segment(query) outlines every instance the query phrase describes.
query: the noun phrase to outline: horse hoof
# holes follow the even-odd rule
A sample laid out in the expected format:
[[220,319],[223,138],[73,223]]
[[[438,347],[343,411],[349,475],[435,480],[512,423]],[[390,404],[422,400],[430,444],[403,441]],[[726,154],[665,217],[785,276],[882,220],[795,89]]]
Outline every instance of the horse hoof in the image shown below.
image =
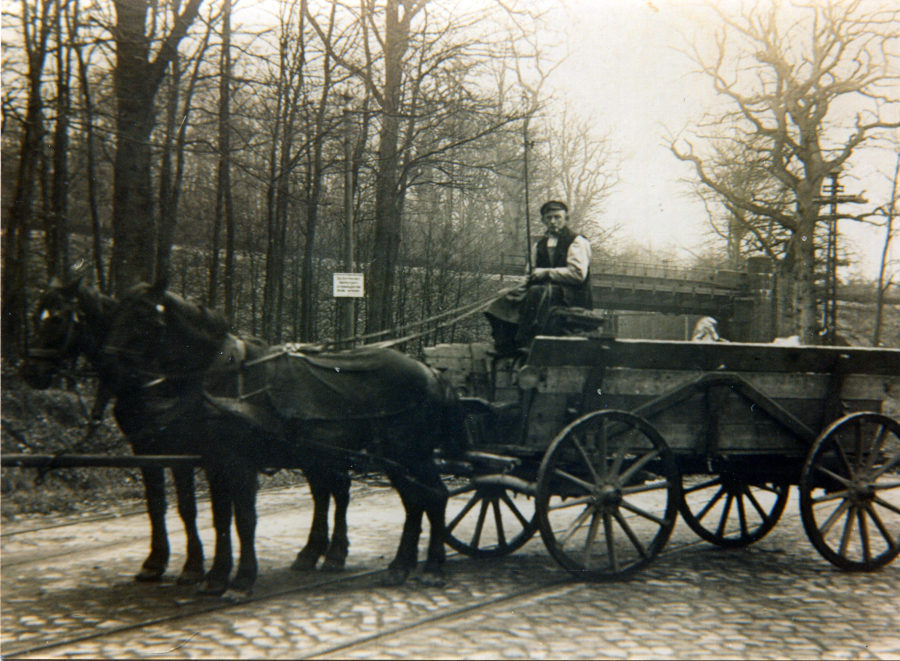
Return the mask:
[[160,582],[164,573],[164,569],[149,569],[143,568],[134,578],[136,582]]
[[195,585],[199,583],[203,580],[204,572],[201,570],[183,570],[176,580],[176,585],[186,586]]
[[396,587],[404,584],[409,575],[409,570],[405,569],[388,569],[386,577],[382,580],[382,585],[386,587]]
[[335,559],[325,558],[321,567],[321,571],[329,573],[338,573],[343,571],[345,566],[345,562],[343,558],[339,559]]
[[314,570],[317,564],[318,558],[312,558],[308,556],[302,556],[304,557],[298,556],[290,566],[290,571],[305,572],[310,572]]
[[198,588],[198,592],[201,594],[216,596],[225,593],[227,589],[227,583],[218,581],[207,578],[201,582]]
[[221,596],[222,600],[232,603],[240,603],[248,601],[251,598],[252,590],[243,590],[231,588],[224,592]]

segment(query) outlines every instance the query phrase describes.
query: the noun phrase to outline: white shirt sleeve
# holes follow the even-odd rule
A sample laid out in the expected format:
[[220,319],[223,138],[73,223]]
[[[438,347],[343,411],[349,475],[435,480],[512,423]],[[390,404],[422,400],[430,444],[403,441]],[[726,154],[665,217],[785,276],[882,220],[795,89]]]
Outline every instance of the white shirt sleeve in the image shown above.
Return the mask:
[[582,283],[587,276],[592,256],[590,243],[582,236],[578,235],[570,245],[567,252],[567,262],[565,267],[552,268],[546,269],[551,282],[574,285]]

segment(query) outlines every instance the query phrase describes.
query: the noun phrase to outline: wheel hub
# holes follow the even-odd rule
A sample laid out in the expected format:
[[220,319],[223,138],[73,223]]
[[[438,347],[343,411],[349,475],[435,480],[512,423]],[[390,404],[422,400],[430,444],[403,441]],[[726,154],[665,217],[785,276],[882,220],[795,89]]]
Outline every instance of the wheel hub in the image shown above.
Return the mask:
[[622,500],[622,493],[620,489],[612,485],[603,485],[595,490],[595,505],[598,509],[610,511],[618,508]]

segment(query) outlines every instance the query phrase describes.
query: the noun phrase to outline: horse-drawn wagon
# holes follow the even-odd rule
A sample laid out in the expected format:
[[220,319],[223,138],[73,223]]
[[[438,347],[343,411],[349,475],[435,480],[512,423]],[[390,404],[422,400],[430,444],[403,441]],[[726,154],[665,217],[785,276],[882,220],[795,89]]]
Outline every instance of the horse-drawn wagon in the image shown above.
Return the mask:
[[[399,490],[408,516],[391,572],[398,583],[415,567],[422,515],[433,524],[425,568],[439,582],[445,542],[461,553],[476,557],[508,555],[539,532],[552,555],[567,569],[593,580],[616,579],[647,565],[663,550],[679,514],[700,537],[726,548],[756,543],[773,528],[784,510],[791,484],[799,487],[802,521],[814,546],[833,564],[848,570],[876,570],[900,555],[900,350],[618,340],[595,331],[576,336],[537,336],[526,355],[498,358],[484,345],[442,345],[425,350],[427,363],[445,379],[410,358],[378,348],[333,355],[290,345],[271,347],[232,335],[223,316],[166,292],[163,284],[138,286],[120,303],[79,282],[50,284],[36,311],[37,341],[26,362],[25,377],[37,387],[46,387],[61,364],[86,354],[117,399],[116,417],[138,454],[179,456],[129,458],[144,468],[152,533],[151,553],[137,578],[158,580],[168,560],[161,465],[179,465],[187,478],[179,495],[191,550],[181,578],[213,593],[230,589],[239,598],[249,593],[257,574],[254,546],[256,472],[264,468],[301,467],[307,475],[316,503],[310,537],[293,568],[312,569],[321,557],[337,569],[346,557],[347,470],[363,465],[380,466]],[[214,565],[205,575],[194,515],[191,465],[202,464],[209,478],[217,536]],[[241,558],[233,581],[230,529],[233,514],[241,541]],[[327,518],[329,497],[336,502],[335,527],[329,541]],[[299,403],[325,402],[327,412],[305,413]],[[443,446],[442,466],[434,464],[433,449]],[[446,494],[440,473],[451,490],[444,530]]]
[[539,530],[547,549],[563,567],[593,580],[615,579],[647,565],[663,550],[680,512],[687,525],[705,540],[723,547],[742,547],[760,540],[774,527],[785,508],[791,484],[799,487],[801,519],[811,542],[828,561],[845,570],[874,570],[891,562],[900,552],[900,353],[895,349],[796,347],[756,344],[618,340],[596,333],[592,336],[538,337],[525,357],[495,359],[486,345],[440,345],[426,350],[426,362],[446,375],[462,393],[470,414],[472,478],[452,491],[447,514],[448,544],[473,557],[501,556],[519,549]]

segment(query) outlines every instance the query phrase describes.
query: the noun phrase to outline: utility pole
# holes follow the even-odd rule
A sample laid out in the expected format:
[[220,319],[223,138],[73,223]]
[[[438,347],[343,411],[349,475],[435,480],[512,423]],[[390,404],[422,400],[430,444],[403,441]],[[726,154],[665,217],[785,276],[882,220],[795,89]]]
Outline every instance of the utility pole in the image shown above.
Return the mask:
[[838,183],[841,170],[839,165],[832,168],[827,175],[830,183],[823,185],[823,195],[814,199],[817,204],[830,206],[830,213],[828,217],[828,235],[826,249],[825,297],[823,315],[823,328],[827,344],[834,345],[836,341],[837,321],[837,273],[838,259],[837,255],[838,235],[838,204],[843,203],[865,203],[865,199],[858,195],[842,195],[844,187]]
[[528,140],[528,125],[530,117],[526,117],[523,127],[524,165],[524,184],[525,206],[526,240],[526,249],[528,273],[531,274],[533,268],[531,254],[531,240],[529,192],[529,179],[528,156],[529,148],[534,146],[534,142]]
[[[342,122],[343,126],[344,176],[344,243],[343,266],[345,273],[352,273],[354,268],[353,213],[353,179],[352,156],[353,151],[352,140],[352,118],[350,104],[351,96],[345,93]],[[355,298],[345,296],[342,300],[341,321],[343,336],[348,339],[347,348],[352,348],[353,343],[349,340],[355,335]]]

